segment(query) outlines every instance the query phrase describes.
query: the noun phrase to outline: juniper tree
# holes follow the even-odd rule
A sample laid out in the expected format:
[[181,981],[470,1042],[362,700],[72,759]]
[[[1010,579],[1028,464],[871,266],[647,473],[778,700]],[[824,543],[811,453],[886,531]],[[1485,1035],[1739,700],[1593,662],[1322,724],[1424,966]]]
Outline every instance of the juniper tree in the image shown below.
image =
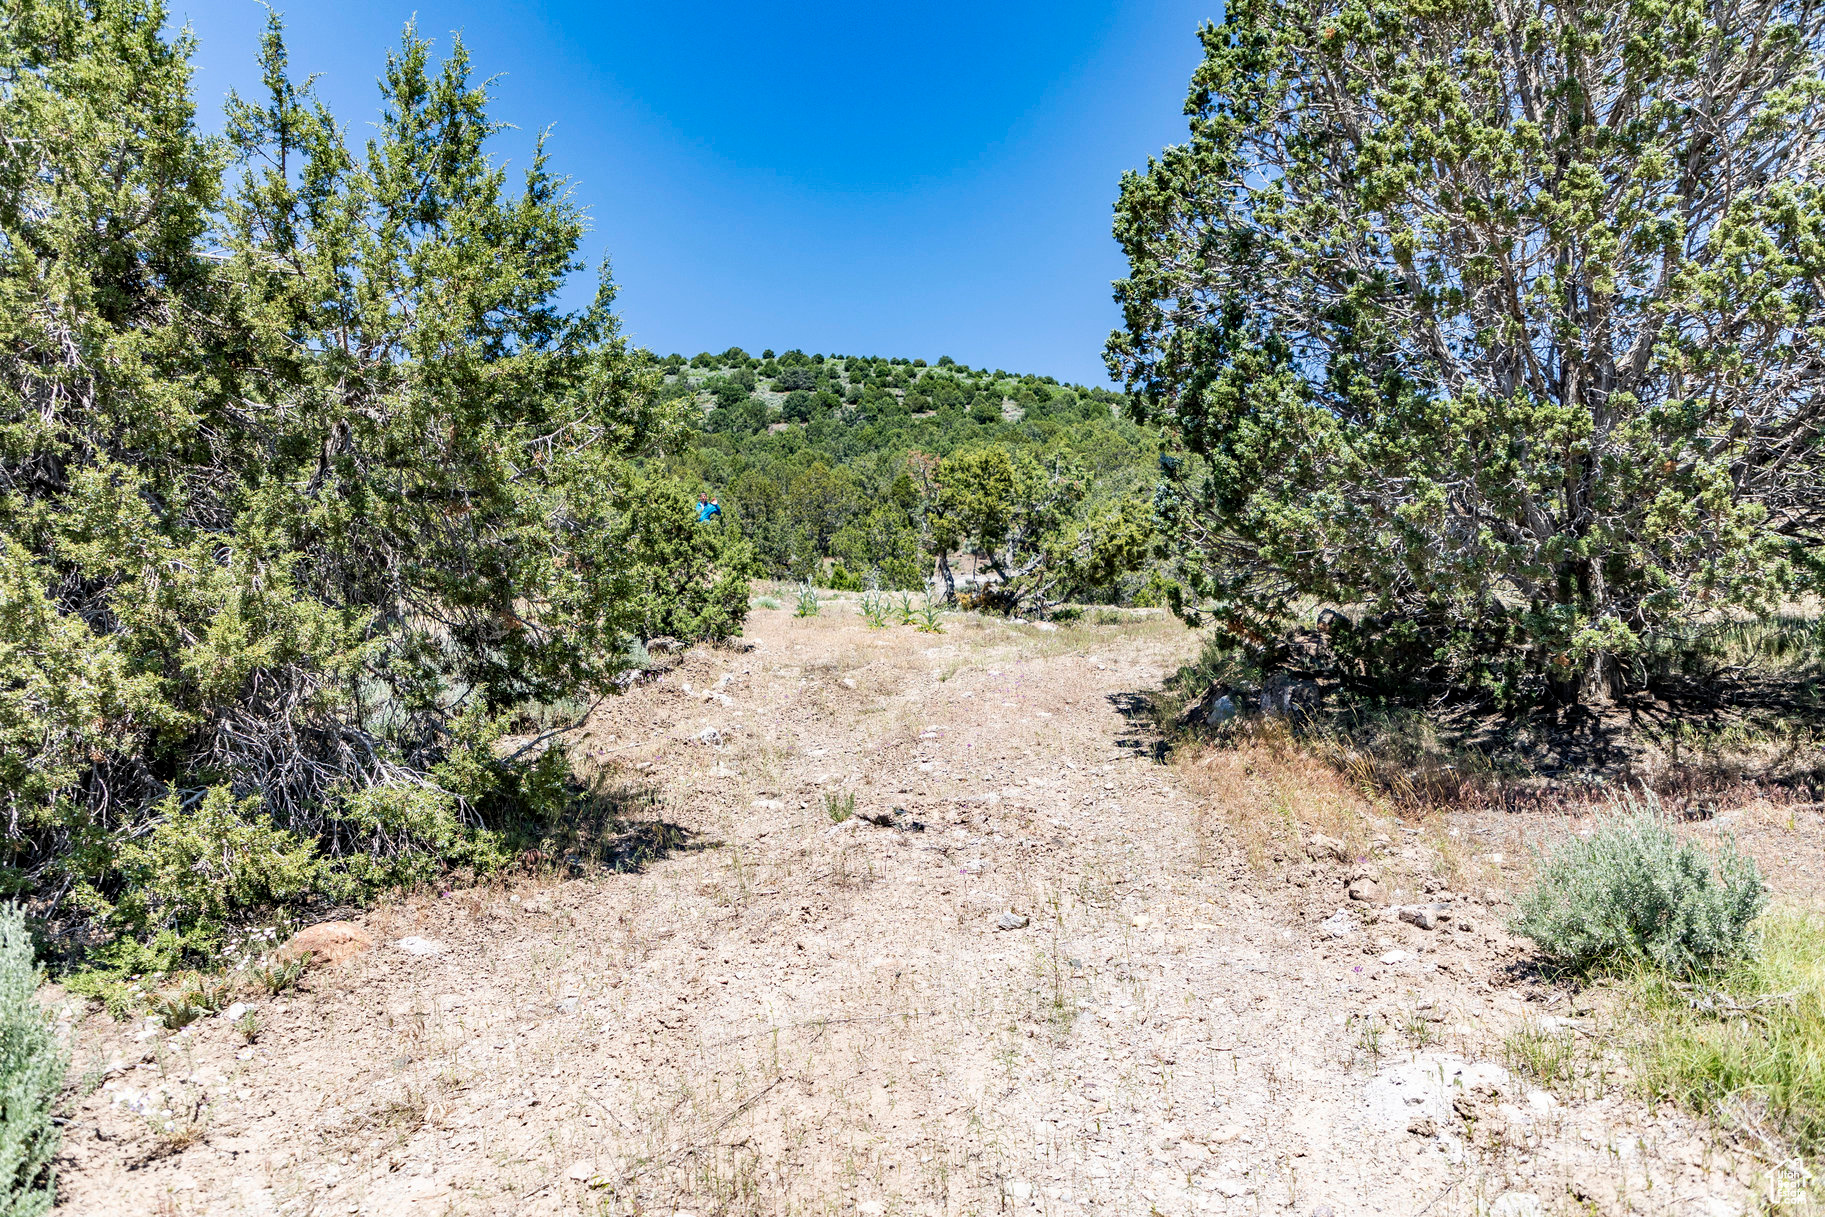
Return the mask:
[[[557,294],[575,272],[585,217],[538,146],[515,187],[487,149],[498,129],[458,39],[438,65],[412,29],[386,64],[381,122],[361,150],[289,70],[276,20],[263,43],[264,97],[231,101],[223,140],[194,129],[186,36],[166,37],[163,7],[148,0],[34,0],[0,20],[0,596],[0,881],[116,929],[174,934],[311,890],[332,896],[487,854],[486,827],[529,788],[490,748],[518,707],[610,688],[628,641],[655,619],[721,636],[740,624],[732,587],[747,566],[738,538],[706,547],[633,542],[675,531],[676,495],[633,471],[671,427],[654,365],[619,336],[606,270],[592,304],[569,311]],[[205,858],[212,891],[194,881]]]
[[1114,227],[1131,267],[1116,289],[1126,324],[1107,345],[1107,362],[1181,446],[1159,500],[1205,610],[1243,640],[1269,638],[1301,597],[1352,603],[1406,623],[1430,663],[1460,677],[1479,651],[1526,687],[1567,697],[1611,691],[1633,657],[1704,613],[1766,612],[1817,566],[1825,531],[1825,399],[1820,392],[1825,243],[1820,8],[1806,0],[1602,0],[1595,4],[1466,0],[1416,6],[1387,0],[1239,0],[1201,34],[1205,54],[1189,90],[1190,139],[1123,179]]

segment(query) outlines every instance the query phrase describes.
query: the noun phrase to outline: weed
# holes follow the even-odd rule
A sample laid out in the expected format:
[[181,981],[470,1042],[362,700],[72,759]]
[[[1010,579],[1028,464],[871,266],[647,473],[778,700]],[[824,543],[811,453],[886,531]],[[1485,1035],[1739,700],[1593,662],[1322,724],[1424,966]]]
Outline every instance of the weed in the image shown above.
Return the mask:
[[1650,1100],[1671,1100],[1695,1112],[1785,1139],[1809,1158],[1825,1152],[1825,917],[1813,912],[1782,912],[1764,917],[1758,926],[1762,950],[1701,983],[1686,982],[1643,968],[1629,981],[1626,1026],[1636,1082]]
[[883,593],[876,589],[870,589],[861,595],[859,607],[870,628],[883,628],[889,625],[891,606]]
[[202,978],[198,978],[184,990],[183,1000],[203,1012],[215,1012],[227,1006],[232,998],[232,990],[229,984],[221,982],[211,982]]
[[895,609],[899,625],[909,625],[914,623],[915,617],[914,601],[910,592],[900,592]]
[[754,603],[756,607],[766,610],[777,610],[782,608],[782,603],[777,597],[766,595],[757,598]]
[[305,971],[305,960],[299,956],[287,959],[275,959],[251,969],[256,982],[271,995],[275,996],[295,987]]
[[819,612],[819,600],[815,590],[808,582],[798,586],[795,595],[796,603],[794,615],[801,618],[817,616]]
[[913,616],[913,621],[919,631],[929,633],[939,633],[943,632],[939,609],[936,604],[928,601]]
[[1366,1060],[1371,1071],[1377,1069],[1384,1052],[1383,1041],[1384,1028],[1381,1018],[1375,1015],[1360,1016],[1352,1014],[1351,1021],[1356,1027],[1356,1050],[1359,1057]]
[[833,792],[827,792],[824,797],[826,814],[833,823],[841,823],[850,819],[855,814],[856,796],[852,791],[840,794]]
[[1576,1079],[1576,1047],[1569,1033],[1555,1029],[1545,1029],[1538,1022],[1529,1021],[1504,1039],[1504,1053],[1508,1066],[1517,1073],[1530,1077],[1546,1088],[1564,1089]]
[[151,1007],[151,1013],[159,1018],[165,1029],[175,1031],[187,1026],[202,1016],[206,1011],[191,1000],[193,994],[186,992],[172,997],[155,1000]]
[[254,1010],[246,1010],[234,1023],[235,1030],[242,1036],[245,1043],[250,1046],[255,1043],[262,1029],[261,1020]]

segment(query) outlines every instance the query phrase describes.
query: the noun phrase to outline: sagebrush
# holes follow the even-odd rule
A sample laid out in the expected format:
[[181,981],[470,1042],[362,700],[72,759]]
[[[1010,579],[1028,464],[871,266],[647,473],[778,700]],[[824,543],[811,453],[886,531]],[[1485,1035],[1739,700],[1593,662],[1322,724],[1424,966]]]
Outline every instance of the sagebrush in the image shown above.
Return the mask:
[[35,997],[39,975],[30,938],[18,906],[0,906],[0,1217],[26,1217],[48,1211],[54,1197],[53,1159],[61,1139],[51,1111],[61,1091],[68,1057]]
[[1615,815],[1599,823],[1588,837],[1571,837],[1542,860],[1536,883],[1518,899],[1511,930],[1532,939],[1544,955],[1561,966],[1577,970],[1647,966],[1677,977],[1713,971],[1749,955],[1754,948],[1753,925],[1767,901],[1758,867],[1727,838],[1712,856],[1696,841],[1681,841],[1651,792],[1639,800],[1630,794],[1618,802]]

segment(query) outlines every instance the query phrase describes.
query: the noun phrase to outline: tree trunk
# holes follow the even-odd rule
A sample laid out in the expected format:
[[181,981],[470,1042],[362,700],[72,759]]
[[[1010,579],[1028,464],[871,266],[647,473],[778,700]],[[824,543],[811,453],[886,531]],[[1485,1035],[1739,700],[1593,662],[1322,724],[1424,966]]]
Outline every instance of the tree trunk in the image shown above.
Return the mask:
[[954,578],[948,560],[948,555],[940,550],[936,558],[934,573],[930,581],[933,585],[941,583],[943,591],[940,603],[951,603],[955,601]]

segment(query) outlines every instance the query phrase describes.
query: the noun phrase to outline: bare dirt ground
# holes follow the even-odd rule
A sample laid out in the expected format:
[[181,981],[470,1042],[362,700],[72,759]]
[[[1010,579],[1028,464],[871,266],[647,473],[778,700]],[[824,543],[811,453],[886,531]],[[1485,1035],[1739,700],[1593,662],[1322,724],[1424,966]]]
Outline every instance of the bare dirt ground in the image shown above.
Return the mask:
[[[846,605],[809,620],[757,610],[744,651],[701,649],[592,716],[575,751],[612,781],[650,786],[665,827],[645,834],[667,848],[632,872],[421,894],[364,917],[377,946],[279,998],[245,996],[263,1024],[252,1046],[220,1015],[176,1034],[65,1004],[80,1085],[60,1162],[62,1202],[72,1214],[966,1213],[1359,1214],[1745,1213],[1781,1183],[1761,1157],[1603,1081],[1551,1095],[1511,1070],[1510,1036],[1581,1037],[1603,1011],[1535,981],[1501,926],[1530,841],[1566,830],[1565,819],[1464,815],[1403,824],[1318,764],[1269,745],[1157,758],[1137,705],[1196,648],[1194,636],[1160,618],[1049,629],[948,616],[944,634],[868,629]],[[1750,807],[1730,814],[1786,893],[1816,890],[1818,825]],[[1424,930],[1385,905],[1447,902],[1452,920]],[[1350,900],[1347,885],[1366,877],[1382,899]]]

